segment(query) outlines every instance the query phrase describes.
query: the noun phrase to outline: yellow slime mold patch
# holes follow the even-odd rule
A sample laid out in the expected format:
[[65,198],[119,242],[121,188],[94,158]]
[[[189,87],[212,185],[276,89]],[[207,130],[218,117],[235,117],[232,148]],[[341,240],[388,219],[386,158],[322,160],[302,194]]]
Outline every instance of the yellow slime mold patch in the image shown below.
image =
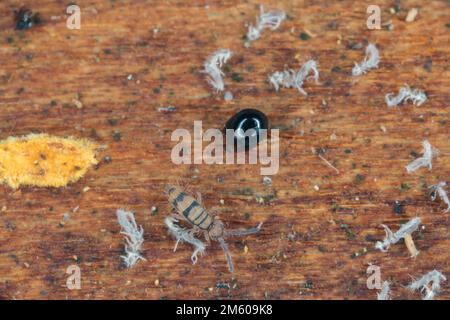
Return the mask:
[[0,142],[0,183],[5,183],[15,189],[22,185],[28,185],[42,187],[62,187],[67,185],[68,183],[77,181],[86,173],[89,167],[98,163],[95,157],[95,150],[97,145],[85,139],[63,138],[52,136],[45,134],[31,134],[23,137],[10,137]]

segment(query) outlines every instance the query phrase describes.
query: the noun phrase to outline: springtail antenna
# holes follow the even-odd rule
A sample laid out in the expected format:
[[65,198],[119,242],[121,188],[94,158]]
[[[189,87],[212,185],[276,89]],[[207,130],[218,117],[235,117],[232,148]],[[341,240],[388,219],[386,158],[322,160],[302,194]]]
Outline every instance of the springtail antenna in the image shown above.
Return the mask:
[[229,237],[244,236],[254,234],[260,231],[261,227],[263,223],[261,221],[258,226],[244,230],[234,229],[236,230],[226,230],[225,233],[225,237]]
[[229,252],[228,246],[223,238],[219,238],[218,241],[220,244],[225,254],[227,261],[228,266],[231,273],[234,273],[234,267],[232,261],[231,256]]

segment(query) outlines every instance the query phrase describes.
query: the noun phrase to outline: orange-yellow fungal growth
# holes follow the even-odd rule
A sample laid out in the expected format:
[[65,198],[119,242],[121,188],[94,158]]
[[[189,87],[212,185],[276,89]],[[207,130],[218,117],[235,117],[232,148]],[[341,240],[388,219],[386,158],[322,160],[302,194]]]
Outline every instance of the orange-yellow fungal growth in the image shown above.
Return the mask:
[[6,184],[15,189],[23,185],[27,185],[41,187],[62,187],[67,185],[68,183],[77,181],[86,173],[89,167],[98,163],[95,157],[95,151],[97,145],[85,139],[62,138],[45,134],[31,134],[21,137],[8,137],[7,139],[0,141],[0,183]]

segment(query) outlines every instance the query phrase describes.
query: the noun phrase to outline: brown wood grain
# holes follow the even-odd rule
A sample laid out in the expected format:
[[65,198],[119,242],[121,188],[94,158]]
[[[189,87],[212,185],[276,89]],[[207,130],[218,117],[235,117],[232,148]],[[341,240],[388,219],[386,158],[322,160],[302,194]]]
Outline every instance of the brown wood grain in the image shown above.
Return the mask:
[[[370,263],[380,266],[383,280],[391,280],[394,299],[420,299],[420,293],[410,293],[403,287],[414,278],[436,268],[450,277],[449,214],[443,214],[444,203],[431,201],[426,187],[441,181],[450,181],[449,70],[449,33],[450,13],[448,1],[401,1],[402,9],[396,16],[389,12],[395,1],[376,1],[382,9],[382,22],[392,21],[394,30],[367,30],[366,7],[374,1],[262,1],[266,9],[284,9],[289,17],[276,32],[267,31],[247,49],[243,46],[247,22],[254,23],[260,1],[179,1],[107,0],[76,1],[82,10],[82,30],[68,30],[65,25],[65,1],[4,0],[0,2],[0,138],[37,132],[89,138],[108,147],[98,155],[100,160],[109,155],[111,162],[103,161],[76,183],[60,189],[19,188],[0,187],[0,297],[7,299],[219,299],[375,299],[377,290],[366,289],[366,270]],[[174,165],[170,159],[172,130],[180,127],[192,130],[193,120],[202,120],[204,128],[221,128],[231,115],[245,107],[257,108],[266,113],[273,127],[280,128],[280,170],[269,187],[263,184],[258,165]],[[195,266],[190,263],[191,246],[181,245],[175,254],[172,250],[174,244],[162,222],[168,213],[163,187],[180,179],[202,193],[206,206],[216,211],[229,228],[250,227],[261,221],[265,223],[259,235],[232,240],[229,244],[236,270],[234,277],[227,271],[225,258],[217,243],[213,243]],[[146,232],[143,253],[147,260],[128,270],[120,266],[124,242],[114,213],[117,208],[131,209]],[[268,84],[267,75],[286,66],[297,68],[310,57],[318,62],[322,84],[306,83],[307,98],[293,89],[282,89],[277,94]],[[235,95],[231,103],[212,93],[201,70],[205,58],[218,48],[228,48],[235,53],[225,72],[226,87]],[[397,230],[400,224],[419,215],[425,228],[413,235],[420,255],[412,260],[402,242],[392,246],[386,254],[375,250],[374,243],[384,237],[381,222]],[[408,104],[398,108],[387,109],[383,95],[397,91],[405,83],[426,91],[429,99],[421,108]],[[441,152],[430,171],[424,168],[407,175],[405,167],[421,149],[421,141],[426,138]],[[367,42],[376,43],[382,56],[379,68],[355,79],[349,75],[354,62],[362,61]],[[14,12],[23,6],[40,13],[43,23],[23,32],[14,30]],[[82,271],[82,289],[70,291],[65,287],[67,266],[77,264]],[[337,174],[311,151],[322,147],[325,157],[340,170]],[[409,8],[421,9],[414,23],[403,22]],[[449,299],[450,291],[447,281],[438,298]],[[394,201],[403,202],[403,214],[393,213]],[[175,106],[174,112],[158,112],[158,107]],[[315,36],[303,41],[299,35],[306,30]],[[83,108],[77,108],[72,99],[80,99]],[[240,75],[243,81],[233,81],[232,73]],[[65,212],[70,212],[70,220],[62,220]],[[151,213],[151,206],[159,208],[156,214]],[[365,248],[367,253],[354,257]]]

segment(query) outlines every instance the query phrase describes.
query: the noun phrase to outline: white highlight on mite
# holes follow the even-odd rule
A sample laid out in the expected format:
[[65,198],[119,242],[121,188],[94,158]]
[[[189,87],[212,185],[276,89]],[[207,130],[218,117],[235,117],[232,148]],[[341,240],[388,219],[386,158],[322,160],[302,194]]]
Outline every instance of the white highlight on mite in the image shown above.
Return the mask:
[[422,153],[423,153],[422,157],[420,157],[414,160],[406,166],[406,169],[408,173],[409,173],[413,172],[422,167],[428,167],[429,170],[433,169],[432,168],[432,158],[438,155],[438,150],[432,147],[428,140],[424,140],[422,143],[423,148]]
[[407,85],[403,86],[405,87],[401,87],[397,95],[398,96],[393,96],[393,93],[386,94],[385,99],[386,103],[389,107],[393,107],[398,105],[411,99],[414,105],[419,106],[426,102],[427,98],[426,94],[424,92],[417,89],[412,89]]
[[[319,72],[317,67],[317,63],[313,60],[309,60],[303,64],[301,68],[296,72],[294,70],[290,69],[282,71],[277,71],[269,76],[269,81],[277,92],[281,86],[287,88],[296,88],[300,92],[306,96],[307,94],[303,88],[304,81],[313,78],[318,85],[319,81]],[[310,77],[307,76],[312,72],[314,74]]]
[[121,234],[124,234],[126,242],[125,246],[125,250],[126,256],[121,256],[127,268],[131,268],[140,260],[147,260],[142,257],[140,253],[142,244],[144,240],[143,237],[144,231],[142,226],[137,226],[133,212],[126,211],[122,209],[117,209],[117,216],[118,222],[122,229]]
[[443,211],[446,212],[450,212],[450,201],[448,196],[444,188],[447,184],[446,182],[439,182],[437,185],[433,186],[430,187],[430,188],[432,192],[431,198],[433,202],[436,198],[436,194],[438,194],[440,198],[447,206],[447,209]]
[[378,293],[377,294],[377,300],[389,300],[391,299],[390,294],[390,282],[386,281],[384,281],[382,285],[381,291]]
[[[440,272],[436,270],[433,270],[423,276],[417,280],[412,282],[408,287],[410,290],[415,291],[419,290],[424,294],[422,297],[423,300],[432,300],[439,292],[441,287],[440,285],[441,281],[447,281],[446,277]],[[429,286],[431,282],[431,287]]]
[[195,265],[198,259],[197,258],[198,253],[203,254],[205,250],[205,246],[203,242],[194,237],[192,230],[188,230],[179,226],[178,224],[178,220],[172,217],[165,217],[165,223],[168,229],[170,234],[176,239],[176,243],[174,249],[174,253],[177,249],[179,241],[189,243],[195,247],[194,251],[191,257],[192,263]]
[[379,251],[385,252],[389,249],[390,245],[397,243],[401,239],[417,230],[421,222],[421,218],[417,217],[404,224],[403,224],[397,232],[393,233],[385,224],[380,225],[384,228],[386,235],[385,239],[381,242],[382,241],[376,241],[375,248],[381,250]]
[[365,57],[361,64],[355,63],[355,65],[352,70],[352,75],[355,76],[359,76],[366,73],[366,72],[371,69],[379,67],[378,66],[379,60],[380,62],[379,52],[375,45],[371,44],[370,44],[366,47],[365,56]]
[[209,77],[207,79],[208,83],[218,92],[224,90],[224,82],[223,78],[224,74],[221,69],[223,65],[231,58],[232,54],[231,50],[225,49],[219,49],[210,56],[207,59],[204,64],[204,72],[208,74]]
[[265,12],[263,7],[261,4],[260,9],[260,16],[256,20],[256,26],[249,25],[247,34],[246,36],[248,41],[245,46],[249,46],[249,42],[253,41],[261,37],[261,34],[264,29],[268,28],[273,31],[277,29],[281,24],[282,21],[286,19],[286,12],[279,10],[274,10]]

